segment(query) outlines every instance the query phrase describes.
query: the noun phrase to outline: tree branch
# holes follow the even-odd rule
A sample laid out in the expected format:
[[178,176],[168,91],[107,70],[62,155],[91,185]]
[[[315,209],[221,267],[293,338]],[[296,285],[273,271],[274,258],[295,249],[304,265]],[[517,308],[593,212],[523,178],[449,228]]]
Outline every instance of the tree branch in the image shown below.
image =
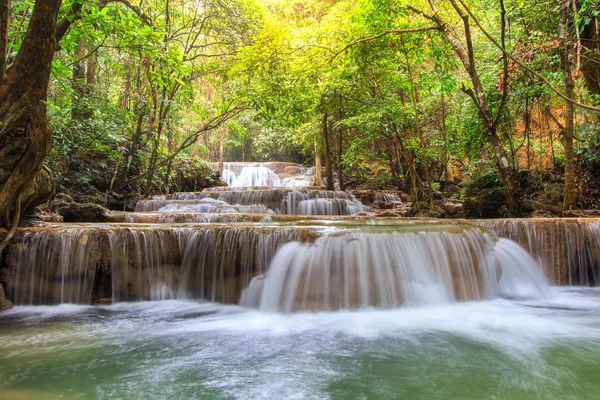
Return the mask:
[[[168,164],[171,161],[182,151],[187,147],[195,143],[198,137],[203,134],[218,127],[225,122],[246,110],[250,108],[246,106],[238,106],[226,111],[219,115],[209,119],[203,126],[183,141],[181,145],[177,147],[173,153],[161,161],[157,163],[155,168]],[[124,184],[130,184],[146,176],[148,173],[143,173],[127,180]]]
[[462,6],[471,17],[480,30],[492,43],[495,46],[508,58],[520,67],[531,73],[539,79],[554,93],[564,100],[580,108],[596,112],[600,112],[600,108],[581,103],[569,97],[554,87],[550,81],[542,75],[530,67],[525,64],[503,48],[483,27],[479,21],[472,12],[466,5],[463,0],[458,0]]
[[[73,4],[71,8],[59,23],[57,23],[55,36],[57,43],[63,38],[72,24],[80,18],[83,6],[83,1],[78,1]],[[152,20],[147,16],[137,7],[132,4],[127,0],[99,0],[95,5],[101,10],[106,7],[110,3],[121,3],[123,4],[137,15],[143,23],[151,27],[152,27]]]
[[8,31],[10,23],[10,0],[0,0],[0,82],[4,80],[6,69],[7,58],[8,36]]
[[334,55],[332,61],[339,55],[349,49],[349,48],[359,44],[375,40],[388,35],[401,35],[411,33],[415,33],[436,30],[440,30],[440,27],[435,26],[433,27],[422,27],[416,28],[396,29],[392,29],[384,31],[376,35],[369,37],[360,38],[353,41],[344,46],[343,48],[338,51],[333,51]]
[[[507,103],[509,84],[508,86],[509,74],[509,66],[508,59],[505,53],[503,51],[502,55],[503,63],[503,74],[502,97],[499,105],[496,111],[496,115],[494,121],[494,125],[497,125],[501,117],[503,111]],[[501,45],[504,50],[506,50],[506,9],[504,4],[504,0],[500,0],[501,14]]]

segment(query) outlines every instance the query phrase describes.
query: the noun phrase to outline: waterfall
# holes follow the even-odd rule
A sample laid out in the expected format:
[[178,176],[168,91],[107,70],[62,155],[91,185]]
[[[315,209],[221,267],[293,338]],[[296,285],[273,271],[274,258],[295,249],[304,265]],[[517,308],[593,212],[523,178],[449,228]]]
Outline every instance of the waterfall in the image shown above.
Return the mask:
[[286,188],[271,189],[207,191],[195,193],[176,193],[167,197],[161,196],[148,200],[142,200],[137,203],[136,212],[189,212],[224,213],[268,213],[306,215],[354,215],[368,210],[362,203],[351,194],[343,191],[309,190],[298,190]]
[[541,267],[545,268],[548,279],[553,282],[563,285],[577,285],[596,286],[600,284],[600,219],[583,218],[581,219],[516,219],[481,221],[475,221],[476,224],[486,226],[495,231],[499,236],[510,239],[519,243],[533,256]]
[[270,215],[233,213],[222,214],[216,213],[178,212],[167,213],[169,212],[154,213],[133,213],[125,215],[118,215],[114,217],[114,222],[139,223],[159,223],[163,224],[186,223],[221,223],[244,222],[270,222],[274,218]]
[[229,187],[259,187],[263,186],[276,187],[292,187],[299,188],[313,185],[314,179],[314,169],[308,169],[299,164],[279,162],[253,163],[229,162],[223,164],[222,180],[226,182]]
[[10,248],[9,261],[15,264],[13,284],[8,287],[8,292],[15,304],[89,303],[95,282],[96,272],[96,267],[99,263],[98,254],[87,250],[91,247],[98,247],[102,245],[97,242],[97,237],[84,230],[59,229],[51,234],[43,230],[24,233],[19,244]]
[[501,297],[521,299],[536,298],[544,296],[549,296],[548,284],[546,279],[543,274],[541,269],[536,267],[536,262],[525,249],[518,244],[508,239],[500,239],[495,247],[495,251],[501,270],[501,276],[497,284],[496,291]]
[[281,181],[277,174],[267,167],[261,166],[254,166],[252,167],[247,167],[242,170],[238,176],[232,174],[228,176],[226,181],[229,186],[234,187],[270,186],[280,186]]
[[[273,162],[269,163],[225,163],[223,177],[232,187],[211,188],[203,191],[155,196],[138,202],[135,213],[113,213],[108,224],[71,225],[63,224],[19,230],[10,247],[0,275],[8,296],[16,304],[94,303],[175,299],[198,299],[243,305],[271,311],[353,309],[367,307],[389,308],[498,298],[525,299],[549,296],[548,283],[563,285],[598,285],[600,281],[600,219],[560,219],[446,220],[443,226],[438,220],[371,218],[367,207],[351,193],[307,187],[314,173],[298,164]],[[358,192],[366,204],[401,201],[396,193]]]
[[265,271],[272,256],[278,248],[291,241],[311,237],[312,232],[307,229],[282,228],[278,229],[216,226],[207,228],[183,228],[153,227],[119,228],[77,227],[39,230],[23,233],[20,244],[11,246],[9,256],[9,272],[14,275],[8,286],[8,293],[17,305],[40,304],[110,302],[169,299],[174,298],[193,298],[230,303],[237,303],[242,289],[248,285],[253,277]]
[[365,233],[355,233],[321,236],[313,244],[288,243],[277,252],[266,274],[255,278],[242,295],[240,304],[268,311],[321,310],[378,307],[390,308],[405,305],[418,305],[489,299],[499,296],[537,298],[549,295],[549,286],[537,264],[519,245],[506,239],[494,240],[494,236],[484,231],[466,228],[458,231],[440,231]]
[[[242,304],[271,309],[329,309],[372,306],[389,307],[496,297],[525,298],[540,296],[547,290],[546,281],[563,285],[596,285],[600,269],[600,222],[596,219],[471,221],[460,221],[489,228],[439,225],[439,221],[381,220],[378,225],[359,217],[327,221],[316,218],[257,214],[159,213],[150,215],[130,213],[134,225],[68,225],[20,230],[14,243],[10,246],[3,277],[7,283],[7,296],[17,304],[87,303],[188,298],[234,303],[242,299]],[[168,225],[191,220],[203,223],[196,225]],[[147,226],[144,222],[160,223]]]

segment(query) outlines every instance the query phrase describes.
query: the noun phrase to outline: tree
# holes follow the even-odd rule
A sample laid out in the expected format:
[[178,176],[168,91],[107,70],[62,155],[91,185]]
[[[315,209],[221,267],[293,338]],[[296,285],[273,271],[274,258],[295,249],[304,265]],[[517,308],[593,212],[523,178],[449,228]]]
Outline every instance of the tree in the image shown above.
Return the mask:
[[[572,102],[565,102],[564,121],[565,180],[563,208],[566,210],[573,208],[576,202],[575,167],[573,142],[574,134],[574,106]],[[570,60],[570,37],[569,30],[571,18],[571,0],[561,0],[559,35],[560,47],[559,45],[560,63],[564,82],[565,94],[569,99],[574,99],[574,84],[571,70],[572,68]]]
[[[434,1],[427,0],[433,14],[429,15],[414,8],[412,9],[435,23],[451,45],[471,80],[472,88],[463,86],[462,91],[470,97],[475,105],[483,122],[483,127],[494,152],[494,162],[498,170],[503,183],[508,204],[509,211],[514,212],[518,209],[516,197],[516,183],[513,164],[507,155],[501,139],[498,134],[498,124],[505,106],[508,87],[508,62],[504,53],[502,53],[504,78],[503,96],[494,114],[491,109],[476,65],[471,28],[467,11],[456,0],[450,0],[451,5],[462,21],[464,36],[464,44],[454,33],[447,22],[443,20]],[[501,0],[501,40],[504,48],[505,36],[505,16],[504,5]]]
[[[51,178],[43,168],[44,159],[50,150],[52,142],[52,131],[48,122],[46,104],[52,59],[57,49],[55,34],[57,19],[61,4],[61,0],[46,0],[36,2],[27,31],[15,60],[6,71],[6,76],[0,84],[0,151],[2,162],[2,172],[0,176],[0,215],[6,216],[2,225],[14,232],[19,222],[22,210],[40,204],[48,198],[52,190]],[[1,35],[2,44],[0,48],[6,48],[7,35]],[[8,6],[5,0],[2,8]]]

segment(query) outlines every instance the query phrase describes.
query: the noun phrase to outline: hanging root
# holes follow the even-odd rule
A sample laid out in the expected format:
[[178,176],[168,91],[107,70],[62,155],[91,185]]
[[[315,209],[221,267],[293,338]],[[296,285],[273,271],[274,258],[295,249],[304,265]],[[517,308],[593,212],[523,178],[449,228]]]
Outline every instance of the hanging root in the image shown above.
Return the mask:
[[15,210],[11,226],[5,238],[0,244],[0,254],[1,254],[14,236],[18,227],[20,221],[21,213],[21,200],[22,194],[19,194],[15,202],[14,208]]

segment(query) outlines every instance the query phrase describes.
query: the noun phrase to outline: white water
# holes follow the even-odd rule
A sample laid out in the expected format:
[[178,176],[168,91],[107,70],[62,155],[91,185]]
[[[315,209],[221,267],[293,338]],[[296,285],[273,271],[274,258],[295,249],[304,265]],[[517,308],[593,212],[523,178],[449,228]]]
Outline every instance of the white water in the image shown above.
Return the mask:
[[[525,248],[538,262],[542,266],[551,267],[546,269],[548,279],[561,284],[592,286],[597,286],[600,282],[600,219],[578,219],[568,218],[559,220],[555,219],[536,220],[520,219],[506,219],[475,222],[493,229],[500,236],[522,243]],[[565,268],[555,268],[563,264]],[[560,273],[566,271],[566,276]]]
[[278,162],[262,163],[243,163],[231,162],[223,164],[222,179],[230,186],[196,193],[175,193],[168,196],[156,196],[151,199],[138,202],[136,212],[151,212],[226,213],[263,213],[268,214],[275,213],[305,215],[352,215],[369,210],[351,194],[340,191],[326,191],[319,188],[305,189],[314,183],[314,168],[308,169],[298,164]]
[[[563,269],[558,256],[556,265],[534,260],[520,245],[480,228],[423,224],[419,226],[291,219],[281,223],[241,223],[251,213],[347,215],[367,210],[354,196],[334,191],[285,189],[253,190],[245,186],[262,185],[293,187],[309,185],[310,172],[284,162],[265,165],[228,165],[223,178],[242,188],[160,196],[139,204],[140,211],[169,211],[156,222],[190,222],[185,215],[203,225],[68,225],[23,232],[8,256],[10,279],[9,293],[19,306],[0,316],[0,399],[48,398],[195,399],[390,399],[481,400],[546,399],[575,400],[595,399],[600,391],[600,291],[592,288],[550,288],[540,269]],[[581,251],[579,261],[567,266],[586,278],[594,276],[600,230],[584,228],[578,237],[571,228],[563,230],[568,254]],[[114,301],[108,306],[62,304],[58,306],[25,306],[21,304],[85,303]],[[374,201],[399,201],[399,197],[382,195]],[[541,244],[556,243],[551,234]],[[250,221],[280,217],[269,214]]]
[[[232,162],[223,164],[222,179],[231,187],[250,187],[259,186],[300,188],[314,185],[314,169],[308,169],[299,164],[285,163],[238,163]],[[282,178],[271,168],[276,168],[283,175],[289,175]]]
[[593,400],[600,389],[597,373],[600,363],[600,292],[596,289],[554,289],[550,299],[521,302],[501,299],[414,308],[286,314],[262,312],[231,306],[183,301],[125,303],[99,307],[64,305],[57,306],[19,307],[0,315],[0,380],[0,398],[16,398],[229,399],[314,399],[318,400],[367,399],[499,400],[530,399]]
[[230,283],[235,282],[242,287],[247,286],[255,275],[265,271],[272,256],[278,248],[291,241],[298,240],[298,232],[312,232],[307,229],[291,229],[284,227],[273,229],[252,226],[179,227],[143,226],[137,227],[84,226],[51,229],[24,233],[22,237],[23,245],[11,247],[9,259],[15,273],[7,289],[10,297],[16,305],[71,303],[88,304],[93,301],[113,302],[191,298],[232,303],[238,303],[241,289]]
[[459,232],[429,231],[417,233],[409,232],[332,234],[320,237],[312,244],[288,243],[277,251],[265,276],[255,277],[242,295],[241,304],[250,307],[256,307],[263,311],[291,311],[305,309],[344,309],[374,307],[393,308],[404,306],[451,303],[462,300],[480,300],[501,297],[535,299],[549,296],[549,286],[539,266],[518,244],[506,239],[494,240],[493,236],[476,229],[467,229]]
[[152,199],[139,201],[136,207],[137,212],[182,212],[233,213],[268,213],[306,215],[353,215],[369,210],[357,198],[348,192],[307,189],[298,190],[287,188],[273,188],[257,190],[235,189],[215,191],[205,191],[197,193],[174,193],[167,198],[160,196]]
[[178,203],[168,203],[158,209],[159,212],[183,212],[206,213],[234,214],[238,213],[261,214],[271,214],[275,212],[268,208],[264,204],[246,205],[237,204],[233,205],[221,200],[210,198],[204,198],[194,202]]

